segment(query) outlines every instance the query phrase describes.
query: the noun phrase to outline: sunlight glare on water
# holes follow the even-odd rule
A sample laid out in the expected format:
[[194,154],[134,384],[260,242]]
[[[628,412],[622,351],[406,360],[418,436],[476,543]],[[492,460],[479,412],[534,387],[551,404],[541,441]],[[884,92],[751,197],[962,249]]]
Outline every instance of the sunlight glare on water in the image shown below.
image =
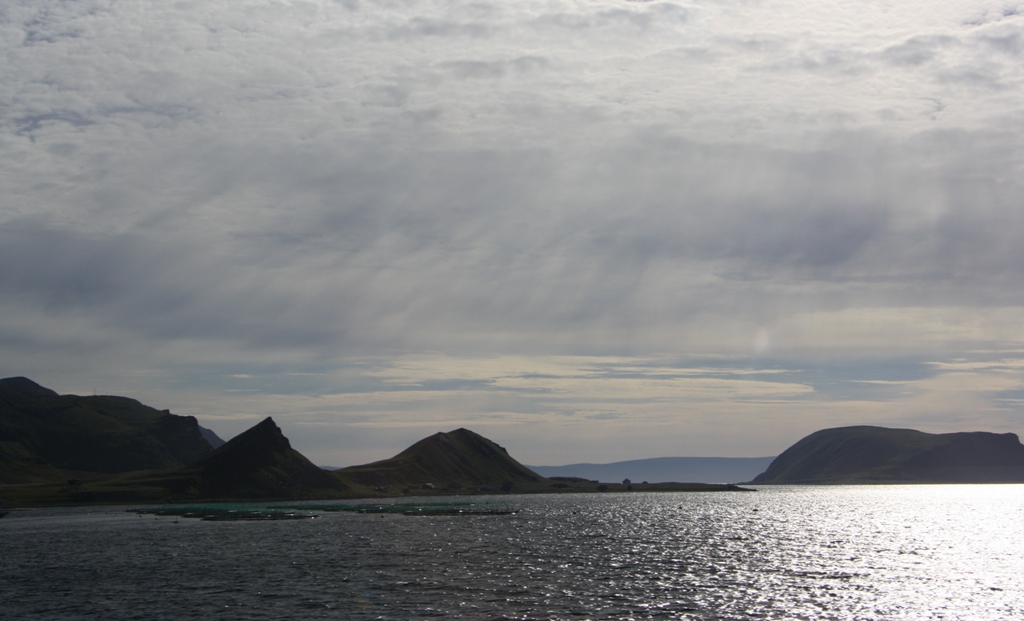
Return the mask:
[[324,512],[317,519],[261,522],[213,522],[129,513],[114,508],[18,511],[0,522],[0,605],[6,619],[279,619],[283,618],[398,619],[437,617],[472,619],[942,619],[987,620],[1024,618],[1024,597],[1018,583],[1024,563],[1024,486],[765,487],[755,493],[686,493],[541,496],[502,496],[498,502],[519,507],[515,515],[386,515]]

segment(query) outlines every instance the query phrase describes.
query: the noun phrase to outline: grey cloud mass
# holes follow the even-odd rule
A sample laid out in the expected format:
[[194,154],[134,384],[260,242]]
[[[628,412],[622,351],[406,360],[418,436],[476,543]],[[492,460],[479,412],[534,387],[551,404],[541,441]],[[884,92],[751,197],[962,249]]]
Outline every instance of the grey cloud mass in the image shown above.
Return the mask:
[[225,436],[273,414],[296,445],[321,463],[343,465],[389,455],[423,434],[464,425],[493,437],[527,462],[596,461],[671,455],[763,455],[781,450],[807,431],[841,424],[872,423],[925,429],[1021,431],[1024,342],[1024,3],[996,1],[798,3],[791,0],[708,2],[530,0],[516,3],[408,1],[150,2],[19,0],[0,11],[0,372],[30,377],[61,392],[116,392],[198,418]]

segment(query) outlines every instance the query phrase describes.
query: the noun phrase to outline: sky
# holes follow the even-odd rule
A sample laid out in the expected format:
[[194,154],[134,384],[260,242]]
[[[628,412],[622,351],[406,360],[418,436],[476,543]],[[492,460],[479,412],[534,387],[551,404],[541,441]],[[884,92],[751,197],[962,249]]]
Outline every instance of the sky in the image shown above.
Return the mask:
[[26,376],[61,393],[122,395],[188,416],[228,438],[271,415],[298,449],[320,465],[345,466],[389,457],[426,435],[465,426],[494,440],[524,464],[551,465],[674,456],[771,456],[817,429],[858,424],[949,431],[1024,432],[1024,0],[716,0],[631,2],[623,0],[180,0],[7,0],[0,13],[0,376]]

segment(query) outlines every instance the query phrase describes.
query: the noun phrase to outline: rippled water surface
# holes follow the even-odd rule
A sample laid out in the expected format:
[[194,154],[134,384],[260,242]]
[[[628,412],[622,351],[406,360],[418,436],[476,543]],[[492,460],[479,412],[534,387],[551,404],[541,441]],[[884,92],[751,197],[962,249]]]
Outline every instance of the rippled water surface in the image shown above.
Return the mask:
[[404,619],[430,617],[489,619],[1024,619],[1024,486],[938,486],[765,488],[755,493],[685,493],[501,497],[495,501],[519,509],[516,514],[414,516],[321,512],[315,520],[218,522],[130,513],[121,508],[18,511],[0,521],[0,616],[4,619]]

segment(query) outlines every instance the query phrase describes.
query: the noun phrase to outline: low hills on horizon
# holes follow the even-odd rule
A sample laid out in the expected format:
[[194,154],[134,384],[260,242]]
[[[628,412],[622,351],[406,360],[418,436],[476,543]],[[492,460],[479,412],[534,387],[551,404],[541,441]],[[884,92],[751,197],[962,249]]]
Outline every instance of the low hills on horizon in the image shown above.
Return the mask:
[[[600,483],[610,472],[590,478],[521,465],[502,446],[469,430],[459,429],[426,437],[390,459],[331,471],[318,467],[296,451],[270,417],[225,443],[190,416],[178,416],[125,397],[60,395],[25,378],[0,378],[0,499],[16,506],[55,504],[221,500],[280,500],[366,498],[411,495],[633,491],[719,491],[743,489],[734,484],[664,483],[636,468],[662,462],[667,458],[584,466],[632,466],[636,482]],[[769,464],[761,474],[735,477],[758,484],[999,483],[1024,482],[1024,447],[1015,434],[971,433],[931,434],[913,430],[857,426],[818,431],[800,440],[776,458],[747,458]]]
[[[476,493],[542,493],[631,491],[632,484],[608,484],[572,477],[544,478],[513,459],[503,447],[469,430],[460,429],[427,437],[390,459],[329,472],[315,465],[295,449],[270,417],[225,443],[199,425],[194,417],[178,416],[123,397],[61,395],[22,377],[0,379],[0,498],[15,506],[56,504],[220,500],[270,500],[333,499]],[[742,489],[736,486],[695,483],[637,484],[637,489],[652,491],[730,491]],[[207,439],[211,435],[219,446]]]
[[577,463],[558,466],[526,466],[533,471],[547,477],[577,477],[602,481],[620,481],[624,480],[657,482],[674,481],[697,481],[709,483],[719,483],[749,481],[767,469],[776,457],[660,457],[603,463]]

